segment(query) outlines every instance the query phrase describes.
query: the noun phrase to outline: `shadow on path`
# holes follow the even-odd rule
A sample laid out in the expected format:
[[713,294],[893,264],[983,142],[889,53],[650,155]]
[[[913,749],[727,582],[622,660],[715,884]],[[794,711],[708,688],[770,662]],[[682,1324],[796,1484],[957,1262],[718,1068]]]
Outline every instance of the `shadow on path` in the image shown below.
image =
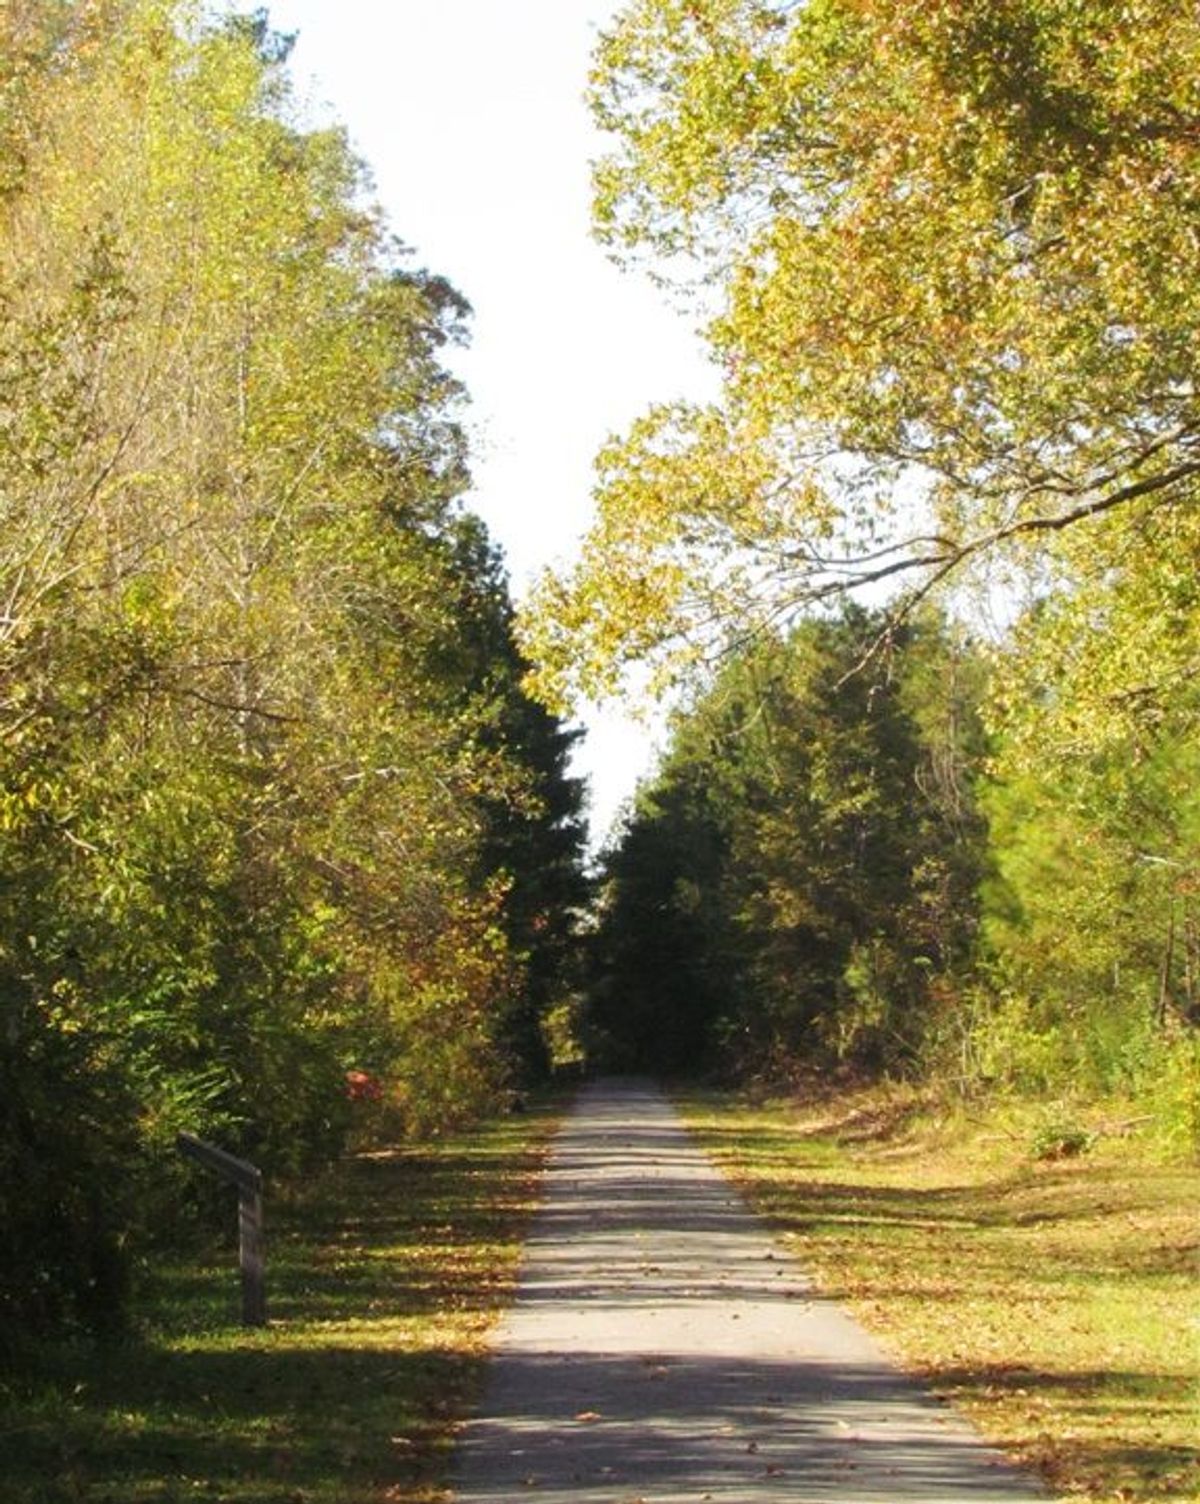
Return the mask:
[[487,1395],[460,1442],[456,1497],[464,1504],[533,1498],[558,1504],[631,1504],[635,1501],[768,1499],[784,1504],[892,1504],[1019,1504],[1044,1497],[1033,1483],[983,1446],[964,1422],[891,1366],[869,1336],[832,1302],[821,1297],[711,1165],[657,1090],[637,1082],[607,1082],[586,1089],[564,1130],[549,1169],[546,1200],[530,1239],[518,1299],[501,1328]]

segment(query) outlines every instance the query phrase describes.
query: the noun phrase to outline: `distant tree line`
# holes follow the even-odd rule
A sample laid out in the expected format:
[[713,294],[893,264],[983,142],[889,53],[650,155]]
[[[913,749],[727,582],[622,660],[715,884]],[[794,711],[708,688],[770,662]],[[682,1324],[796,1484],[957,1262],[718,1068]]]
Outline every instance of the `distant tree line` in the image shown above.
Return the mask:
[[945,987],[974,959],[980,927],[979,887],[988,852],[977,787],[984,736],[979,713],[980,670],[975,656],[932,614],[895,632],[881,652],[882,616],[854,608],[837,617],[805,624],[786,641],[767,642],[732,660],[694,707],[680,717],[659,775],[645,786],[605,867],[596,944],[595,1022],[617,1058],[641,1067],[785,1071],[797,1061],[852,1060],[861,1067],[881,1068],[918,1060]]
[[962,1091],[1128,1096],[1151,1108],[1167,1142],[1187,1151],[1200,1130],[1200,920],[1195,889],[1196,751],[1194,740],[1166,733],[1131,763],[1121,752],[1064,758],[1052,738],[1062,707],[1021,701],[1021,713],[996,700],[1026,667],[1019,639],[999,654],[929,609],[898,626],[887,611],[849,607],[735,655],[676,722],[659,772],[645,783],[603,862],[591,956],[590,1022],[598,1057],[619,1068],[785,1080],[797,1072],[837,1068],[935,1078]]
[[[710,404],[660,403],[601,452],[596,519],[571,567],[547,574],[524,627],[543,693],[560,703],[639,680],[692,687],[660,776],[643,793],[609,865],[597,952],[597,1008],[617,1048],[654,1052],[655,1031],[633,1000],[660,1011],[662,1059],[678,1063],[726,1047],[753,1067],[780,1051],[841,1053],[893,1067],[933,1053],[962,1080],[1148,1093],[1152,1120],[1177,1144],[1200,1137],[1200,847],[1195,772],[1200,733],[1200,283],[1194,275],[1200,234],[1200,16],[1166,0],[628,0],[598,42],[592,77],[592,108],[611,145],[595,171],[595,230],[615,256],[649,264],[701,318],[721,389]],[[841,610],[854,594],[888,604],[886,617]]]

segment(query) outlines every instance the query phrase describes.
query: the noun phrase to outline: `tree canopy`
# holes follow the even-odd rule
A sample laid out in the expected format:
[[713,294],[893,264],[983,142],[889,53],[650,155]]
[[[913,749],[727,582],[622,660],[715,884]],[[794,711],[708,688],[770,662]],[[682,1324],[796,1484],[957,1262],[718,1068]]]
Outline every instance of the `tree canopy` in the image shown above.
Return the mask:
[[0,13],[0,506],[0,1127],[0,1214],[8,1240],[0,1331],[119,1313],[122,1272],[167,1205],[186,1203],[172,1145],[177,1128],[209,1135],[282,1175],[329,1157],[368,1109],[347,1093],[347,1070],[374,1080],[400,1132],[422,1132],[496,1103],[520,1073],[540,1067],[539,1020],[565,984],[582,833],[579,786],[565,776],[566,733],[523,692],[505,579],[481,525],[461,508],[468,477],[458,386],[443,364],[447,345],[464,337],[470,307],[452,285],[413,262],[370,202],[364,171],[338,128],[311,129],[293,106],[283,65],[288,48],[259,15],[218,19],[184,0],[29,1]]
[[615,143],[596,168],[596,227],[618,256],[645,259],[703,310],[724,393],[713,408],[666,404],[647,414],[600,456],[597,519],[577,567],[545,581],[529,637],[546,663],[541,681],[550,694],[612,689],[631,658],[678,664],[869,581],[899,581],[910,600],[988,560],[1030,573],[1038,589],[1096,557],[1114,567],[1148,527],[1188,550],[1200,453],[1195,366],[1200,307],[1194,276],[1200,179],[1200,20],[1167,0],[970,0],[965,5],[911,0],[634,0],[600,42],[593,77],[593,110]]
[[644,267],[701,321],[722,388],[712,404],[662,403],[609,442],[598,457],[597,516],[576,563],[544,577],[522,630],[548,700],[672,686],[683,706],[666,756],[608,861],[596,949],[596,1016],[635,1056],[745,1063],[835,1056],[950,1075],[962,1087],[1139,1091],[1182,1142],[1195,1143],[1200,950],[1192,767],[1200,714],[1200,520],[1199,297],[1194,271],[1200,229],[1200,18],[1164,0],[628,0],[596,49],[590,100],[609,145],[595,169],[595,231],[619,261]]

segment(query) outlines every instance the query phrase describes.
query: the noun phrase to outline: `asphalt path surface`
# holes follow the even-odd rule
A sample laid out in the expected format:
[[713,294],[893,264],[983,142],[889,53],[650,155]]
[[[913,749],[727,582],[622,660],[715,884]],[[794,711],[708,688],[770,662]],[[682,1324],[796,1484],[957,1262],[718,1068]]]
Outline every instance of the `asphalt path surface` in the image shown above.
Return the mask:
[[602,1082],[584,1088],[557,1141],[548,1171],[545,1198],[528,1243],[516,1301],[500,1326],[482,1406],[460,1437],[453,1495],[459,1503],[656,1504],[662,1501],[799,1504],[1026,1504],[1045,1499],[1035,1482],[985,1446],[966,1422],[899,1372],[870,1337],[836,1304],[819,1296],[796,1263],[717,1171],[658,1090],[643,1082]]

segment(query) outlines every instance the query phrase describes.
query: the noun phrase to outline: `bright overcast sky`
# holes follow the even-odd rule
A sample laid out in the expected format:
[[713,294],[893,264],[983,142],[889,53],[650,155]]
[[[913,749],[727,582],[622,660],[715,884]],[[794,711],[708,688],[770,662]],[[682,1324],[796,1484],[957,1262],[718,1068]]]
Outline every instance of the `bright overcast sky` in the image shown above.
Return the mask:
[[[299,33],[291,65],[301,95],[340,119],[373,172],[380,201],[419,263],[450,278],[475,307],[472,348],[454,363],[470,391],[476,489],[470,501],[504,549],[518,598],[543,565],[570,558],[590,516],[591,463],[598,446],[655,400],[706,394],[713,376],[687,323],[642,278],[616,270],[589,237],[589,161],[600,149],[582,99],[593,41],[618,6],[598,0],[275,0],[269,9],[275,28]],[[589,737],[578,767],[591,778],[593,837],[602,836],[618,804],[649,762],[648,734],[608,711],[588,718]]]

